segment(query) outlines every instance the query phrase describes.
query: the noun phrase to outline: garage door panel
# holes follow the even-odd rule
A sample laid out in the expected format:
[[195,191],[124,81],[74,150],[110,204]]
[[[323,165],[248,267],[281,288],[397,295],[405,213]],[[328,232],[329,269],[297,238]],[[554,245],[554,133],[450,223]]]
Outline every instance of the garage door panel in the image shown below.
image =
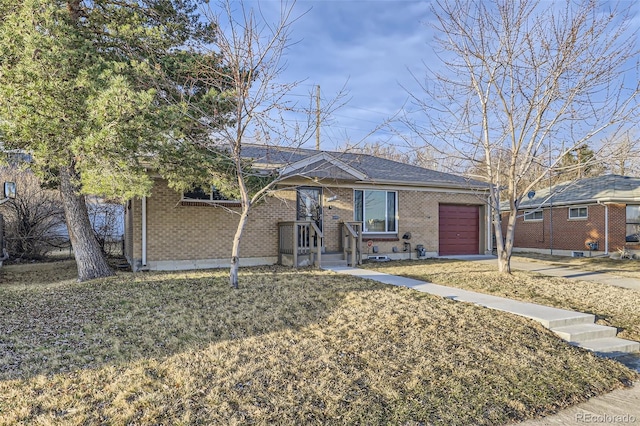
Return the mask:
[[478,254],[479,250],[479,206],[451,205],[443,204],[439,206],[439,251],[440,255],[472,254]]

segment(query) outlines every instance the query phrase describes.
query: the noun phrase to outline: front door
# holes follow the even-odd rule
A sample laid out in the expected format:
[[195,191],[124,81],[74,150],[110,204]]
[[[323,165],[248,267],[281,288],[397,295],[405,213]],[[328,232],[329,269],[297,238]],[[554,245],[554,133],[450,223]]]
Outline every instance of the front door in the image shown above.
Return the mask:
[[322,188],[318,187],[299,187],[297,191],[297,220],[303,220],[314,221],[320,230],[322,230]]
[[[313,221],[322,232],[323,213],[322,215],[322,188],[318,187],[299,187],[297,190],[297,220],[302,221]],[[317,246],[317,239],[314,237],[313,246]]]

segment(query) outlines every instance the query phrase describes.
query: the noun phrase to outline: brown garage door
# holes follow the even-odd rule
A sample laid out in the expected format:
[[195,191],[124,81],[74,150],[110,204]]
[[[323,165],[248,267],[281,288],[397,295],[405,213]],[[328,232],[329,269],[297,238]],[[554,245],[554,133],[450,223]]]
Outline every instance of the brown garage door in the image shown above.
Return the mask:
[[454,255],[479,254],[479,206],[451,205],[440,204],[439,209],[439,255]]

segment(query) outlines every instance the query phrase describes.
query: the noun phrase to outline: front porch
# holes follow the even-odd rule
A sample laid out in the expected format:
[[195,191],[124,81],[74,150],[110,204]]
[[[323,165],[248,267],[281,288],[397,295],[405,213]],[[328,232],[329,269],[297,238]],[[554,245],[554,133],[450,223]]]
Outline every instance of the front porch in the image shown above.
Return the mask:
[[341,260],[346,262],[347,266],[354,266],[362,264],[362,237],[363,223],[357,221],[343,222],[339,223],[340,235],[340,251],[336,253],[329,253],[325,251],[325,237],[322,231],[314,221],[300,220],[298,221],[278,222],[278,264],[296,267],[313,266],[318,267]]

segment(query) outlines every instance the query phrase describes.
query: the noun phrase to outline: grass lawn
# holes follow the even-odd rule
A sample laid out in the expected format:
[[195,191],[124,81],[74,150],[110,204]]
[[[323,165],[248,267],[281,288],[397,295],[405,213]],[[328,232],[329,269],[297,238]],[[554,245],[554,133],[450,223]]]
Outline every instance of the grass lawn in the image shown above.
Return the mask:
[[120,274],[116,277],[84,283],[75,283],[73,263],[62,262],[40,265],[15,265],[4,268],[0,292],[0,424],[441,424],[445,425],[502,424],[551,412],[638,379],[636,374],[614,361],[597,358],[583,350],[569,346],[536,323],[514,316],[399,288],[325,272],[272,267],[241,269],[241,289],[229,289],[226,271]]
[[597,253],[601,252],[593,252],[593,257],[586,257],[576,258],[564,256],[552,256],[544,254],[532,253],[515,253],[512,260],[542,262],[553,265],[561,265],[565,267],[590,271],[600,271],[628,278],[640,279],[640,260],[621,259],[612,259],[607,256],[602,256]]
[[496,265],[483,263],[443,259],[429,259],[418,261],[401,261],[382,263],[369,263],[365,267],[383,272],[410,277],[430,282],[551,306],[595,314],[599,324],[614,326],[619,329],[619,337],[640,341],[640,291],[591,282],[551,277],[531,272],[514,271],[511,276],[498,274]]

